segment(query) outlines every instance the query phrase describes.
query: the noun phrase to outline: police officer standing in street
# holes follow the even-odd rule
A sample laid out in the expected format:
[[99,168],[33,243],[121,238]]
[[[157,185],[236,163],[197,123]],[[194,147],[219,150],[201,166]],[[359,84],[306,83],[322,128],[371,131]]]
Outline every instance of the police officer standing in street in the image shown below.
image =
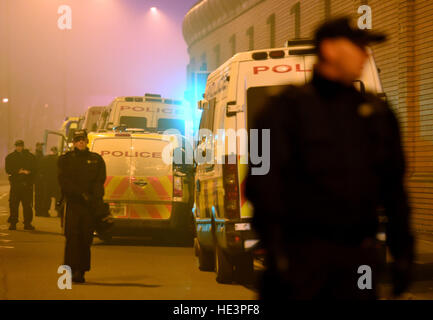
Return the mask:
[[6,157],[5,164],[5,170],[9,176],[10,186],[10,196],[9,200],[10,208],[10,216],[8,220],[10,224],[9,230],[16,230],[16,224],[18,223],[19,205],[21,203],[23,208],[24,222],[24,230],[35,230],[31,223],[33,218],[32,204],[33,190],[33,185],[35,170],[35,157],[26,149],[24,149],[24,141],[18,139],[15,143],[15,151],[11,153]]
[[35,151],[36,167],[34,183],[34,202],[35,216],[45,217],[49,217],[49,214],[44,205],[44,200],[46,197],[47,190],[46,189],[47,186],[43,176],[41,167],[42,163],[42,159],[44,158],[43,147],[44,143],[38,142],[36,144]]
[[87,146],[88,141],[86,131],[84,130],[75,130],[73,140],[74,149],[59,157],[58,166],[58,177],[61,191],[66,199],[66,210],[64,228],[66,240],[64,260],[64,264],[70,266],[72,270],[72,278],[73,282],[81,283],[85,282],[84,273],[90,270],[90,258],[91,254],[90,249],[93,238],[93,233],[95,229],[95,213],[102,201],[104,193],[104,184],[106,177],[106,168],[105,163],[102,157],[96,153],[90,152]]
[[[248,175],[246,194],[254,207],[254,225],[264,244],[267,254],[267,266],[260,289],[261,298],[270,301],[286,299],[376,299],[376,281],[378,277],[378,260],[375,249],[378,226],[378,209],[382,208],[388,219],[387,228],[387,243],[395,262],[392,275],[395,296],[408,288],[413,257],[413,238],[410,231],[408,198],[403,184],[405,168],[405,163],[401,145],[398,122],[387,103],[371,93],[358,91],[352,82],[359,79],[368,57],[366,45],[385,41],[385,35],[353,27],[349,18],[340,18],[323,23],[317,30],[315,36],[315,45],[318,61],[314,68],[312,81],[302,86],[291,86],[283,92],[271,98],[250,127],[259,129],[270,129],[271,138],[270,155],[270,172],[263,176]],[[372,273],[373,288],[359,287],[360,266],[368,266]]]
[[[51,206],[52,198],[54,198],[56,204],[60,199],[60,187],[58,181],[58,174],[57,165],[59,157],[57,147],[54,146],[50,149],[51,153],[43,157],[40,162],[39,170],[44,183],[44,190],[45,190],[43,202],[43,212],[49,213]],[[60,217],[60,212],[57,212],[57,217]]]

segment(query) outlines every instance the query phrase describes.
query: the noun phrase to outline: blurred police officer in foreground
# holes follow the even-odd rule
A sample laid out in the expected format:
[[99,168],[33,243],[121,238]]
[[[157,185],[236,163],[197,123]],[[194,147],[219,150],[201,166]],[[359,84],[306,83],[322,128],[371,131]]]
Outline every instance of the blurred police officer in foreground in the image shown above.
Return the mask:
[[10,224],[9,230],[16,230],[16,225],[18,221],[19,205],[21,201],[23,209],[24,223],[24,230],[33,230],[35,229],[31,224],[33,217],[32,204],[34,175],[35,171],[35,157],[26,149],[24,149],[24,141],[18,139],[15,143],[15,151],[11,153],[6,157],[5,164],[5,170],[9,176],[10,186],[10,196],[9,200],[10,208],[10,216],[8,220]]
[[101,156],[88,150],[87,145],[88,142],[85,130],[78,130],[74,132],[73,144],[75,149],[59,157],[58,166],[58,177],[62,193],[66,199],[66,214],[65,218],[64,229],[66,240],[64,264],[70,266],[72,270],[73,276],[72,281],[80,283],[85,282],[84,273],[90,270],[90,248],[92,243],[95,226],[95,209],[97,205],[101,203],[104,193],[104,184],[106,177],[106,168],[105,163]]
[[[341,18],[324,23],[315,33],[315,42],[318,58],[311,82],[301,87],[291,86],[281,94],[270,99],[251,128],[271,129],[271,161],[269,174],[264,176],[248,176],[247,195],[255,207],[254,224],[267,250],[267,267],[261,289],[261,297],[266,300],[331,298],[342,299],[376,299],[377,262],[375,241],[378,225],[377,209],[382,206],[388,218],[387,233],[387,243],[395,261],[393,277],[395,295],[401,294],[409,285],[409,273],[413,257],[413,242],[409,227],[409,210],[407,197],[403,182],[405,166],[400,140],[398,123],[387,103],[370,93],[362,94],[354,88],[353,81],[360,78],[367,57],[366,44],[384,41],[386,36],[352,27],[348,18]],[[358,286],[358,280],[365,273],[359,274],[357,269],[362,265],[368,265],[372,271],[373,288],[361,290]]]

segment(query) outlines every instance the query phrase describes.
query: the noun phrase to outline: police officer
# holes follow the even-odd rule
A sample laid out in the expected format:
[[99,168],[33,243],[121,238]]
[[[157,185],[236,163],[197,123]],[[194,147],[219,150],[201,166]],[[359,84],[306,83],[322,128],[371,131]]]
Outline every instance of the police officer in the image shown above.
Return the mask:
[[47,185],[42,173],[42,160],[44,156],[43,147],[44,143],[37,142],[35,148],[36,169],[35,173],[34,186],[34,200],[35,216],[45,217],[49,217],[49,214],[44,205],[44,201],[46,198],[47,189]]
[[64,229],[66,240],[64,261],[65,265],[71,266],[72,272],[72,282],[85,283],[84,273],[90,270],[90,249],[92,242],[95,225],[95,212],[97,205],[101,203],[104,193],[104,184],[106,177],[106,168],[105,163],[101,156],[88,150],[87,145],[87,135],[85,130],[75,130],[73,140],[74,149],[59,157],[58,166],[58,178],[62,194],[66,197],[66,214],[65,218]]
[[[55,146],[50,149],[51,154],[45,156],[40,160],[40,164],[39,168],[42,179],[44,183],[44,190],[45,190],[43,202],[43,212],[49,213],[51,206],[51,198],[54,197],[56,202],[60,200],[60,187],[58,181],[58,174],[57,165],[59,156],[58,155],[58,150]],[[60,217],[60,213],[58,211],[57,216]]]
[[24,222],[24,230],[34,230],[35,228],[31,224],[33,217],[32,205],[33,189],[33,184],[35,168],[35,157],[26,149],[24,149],[24,141],[18,139],[15,143],[15,151],[8,155],[5,160],[5,170],[9,176],[10,186],[10,196],[9,200],[10,208],[10,216],[8,220],[10,224],[9,230],[16,230],[16,225],[18,221],[19,204],[21,203],[23,208]]
[[[403,185],[405,166],[400,140],[398,123],[387,103],[370,93],[360,93],[352,82],[360,77],[367,58],[366,44],[383,41],[386,36],[353,27],[349,18],[340,18],[326,22],[317,29],[314,40],[319,62],[314,68],[312,80],[302,87],[291,86],[282,93],[270,99],[259,113],[251,128],[270,129],[271,138],[270,155],[270,172],[264,176],[248,175],[246,192],[255,209],[254,224],[267,250],[267,269],[264,274],[260,291],[261,297],[266,300],[331,298],[340,299],[375,299],[378,261],[375,248],[375,239],[378,228],[378,209],[382,208],[388,217],[387,240],[390,251],[395,260],[393,275],[395,295],[399,295],[408,287],[413,253],[413,239],[409,227],[409,209],[406,191]],[[369,266],[372,273],[373,288],[363,290],[357,285],[361,276],[358,272],[359,266]]]

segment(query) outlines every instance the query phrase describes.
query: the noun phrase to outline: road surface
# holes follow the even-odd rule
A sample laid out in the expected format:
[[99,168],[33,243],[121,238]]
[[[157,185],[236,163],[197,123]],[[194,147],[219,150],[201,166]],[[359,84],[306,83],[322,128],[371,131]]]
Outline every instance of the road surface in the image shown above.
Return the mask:
[[61,233],[59,218],[50,218],[36,217],[33,222],[36,231],[23,231],[22,215],[20,211],[20,220],[16,231],[9,231],[7,221],[8,214],[7,199],[8,187],[3,185],[0,189],[0,299],[78,299],[179,300],[229,300],[233,299],[252,300],[258,296],[254,289],[239,284],[223,285],[216,282],[214,273],[199,271],[192,247],[178,247],[156,243],[148,240],[123,240],[113,245],[106,245],[96,238],[92,250],[92,270],[86,273],[86,284],[73,284],[71,290],[60,290],[57,285],[60,275],[57,271],[63,260],[64,238]]

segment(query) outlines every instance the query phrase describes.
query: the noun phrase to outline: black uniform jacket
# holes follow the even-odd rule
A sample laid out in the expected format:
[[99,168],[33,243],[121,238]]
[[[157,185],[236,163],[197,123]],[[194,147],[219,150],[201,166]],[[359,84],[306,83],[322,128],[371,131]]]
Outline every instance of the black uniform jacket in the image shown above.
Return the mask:
[[[25,149],[21,152],[15,151],[11,153],[6,157],[5,162],[5,170],[9,176],[9,180],[12,185],[19,183],[20,184],[22,183],[30,185],[33,184],[36,167],[36,163],[34,155]],[[22,174],[18,173],[20,169],[24,169],[30,171],[30,175]]]
[[82,151],[76,149],[59,157],[58,164],[58,177],[60,186],[62,193],[68,201],[74,201],[83,202],[83,194],[89,197],[89,201],[97,201],[101,200],[104,194],[104,184],[106,177],[106,167],[103,158],[98,154],[88,150]]
[[366,237],[375,237],[378,225],[377,208],[383,207],[389,220],[387,234],[391,251],[394,255],[413,244],[409,228],[409,206],[403,182],[405,166],[400,140],[398,123],[387,103],[369,93],[362,95],[353,87],[348,87],[315,74],[311,82],[301,87],[291,86],[281,94],[271,97],[249,128],[270,129],[270,172],[263,176],[248,176],[246,193],[254,208],[254,224],[265,243],[276,228],[282,228],[285,240],[291,242],[316,237],[350,245],[357,245]]

